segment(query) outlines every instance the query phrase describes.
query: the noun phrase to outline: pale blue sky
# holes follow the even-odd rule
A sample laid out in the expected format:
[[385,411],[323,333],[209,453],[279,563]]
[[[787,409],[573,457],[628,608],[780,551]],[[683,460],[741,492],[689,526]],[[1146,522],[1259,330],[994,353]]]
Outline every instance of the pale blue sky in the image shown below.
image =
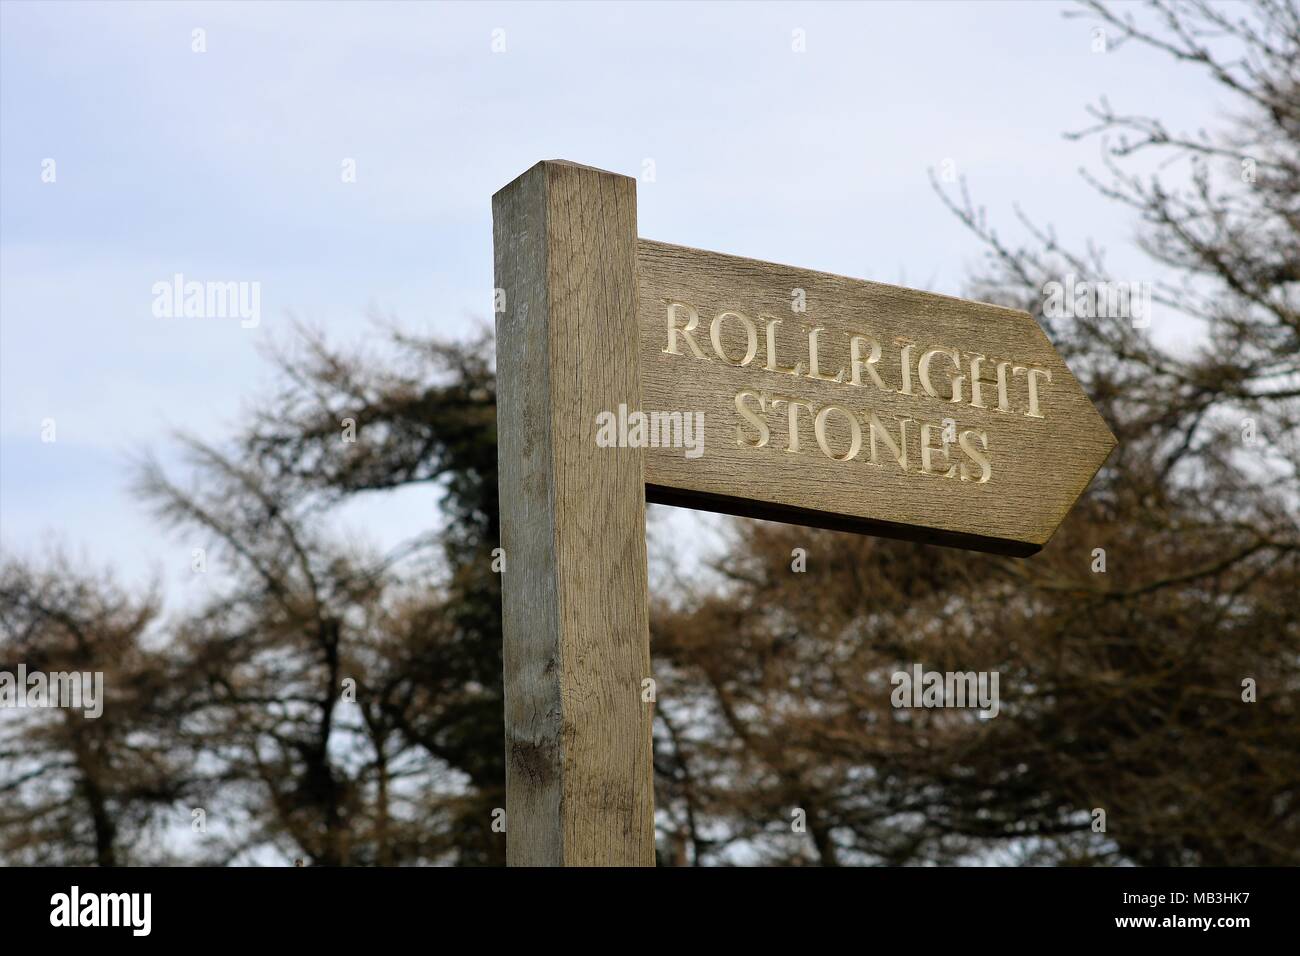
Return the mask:
[[[926,170],[951,157],[995,222],[1014,235],[1013,201],[1073,239],[1096,238],[1111,247],[1118,273],[1150,279],[1149,267],[1129,247],[1134,223],[1079,179],[1079,166],[1097,167],[1097,146],[1064,141],[1062,131],[1086,125],[1085,106],[1104,94],[1120,109],[1156,112],[1176,127],[1194,128],[1214,120],[1213,90],[1196,73],[1136,46],[1094,54],[1091,21],[1064,19],[1060,3],[691,4],[31,3],[6,0],[0,17],[0,547],[30,553],[52,535],[134,580],[188,569],[189,547],[163,533],[126,491],[125,455],[146,446],[165,452],[167,431],[178,427],[219,439],[267,379],[257,343],[282,333],[291,312],[346,339],[362,334],[370,306],[417,326],[454,335],[492,314],[491,194],[540,158],[564,158],[637,176],[652,158],[657,181],[639,183],[640,233],[652,238],[959,295],[980,248],[932,195]],[[262,324],[243,330],[236,319],[155,319],[150,287],[177,272],[196,279],[260,281]],[[413,529],[428,493],[371,506],[359,526],[381,544]],[[357,183],[339,181],[343,158],[356,159]],[[57,442],[41,443],[41,421],[57,421]],[[40,181],[45,158],[57,162],[57,183]],[[205,29],[207,53],[191,52],[194,28]],[[790,49],[795,28],[806,30],[806,53]],[[505,30],[505,53],[490,48],[497,28]]]

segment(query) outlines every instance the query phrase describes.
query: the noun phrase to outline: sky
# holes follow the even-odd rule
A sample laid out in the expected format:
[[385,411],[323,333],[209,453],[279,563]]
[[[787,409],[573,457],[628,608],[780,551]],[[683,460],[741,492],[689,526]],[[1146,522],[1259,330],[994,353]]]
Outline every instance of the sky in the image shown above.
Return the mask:
[[[1083,182],[1079,168],[1100,169],[1097,142],[1068,142],[1062,134],[1088,125],[1085,107],[1106,95],[1118,110],[1159,114],[1174,128],[1198,128],[1219,108],[1208,80],[1134,44],[1095,53],[1093,21],[1062,16],[1072,6],[1050,2],[786,3],[95,3],[0,2],[0,550],[26,556],[58,543],[131,583],[159,579],[171,590],[189,573],[190,545],[161,529],[130,491],[128,462],[146,449],[169,461],[177,428],[219,442],[268,390],[269,370],[260,348],[284,338],[293,317],[322,327],[338,342],[364,342],[375,310],[417,329],[458,337],[492,318],[491,194],[540,159],[566,159],[638,177],[639,234],[658,240],[959,295],[983,251],[933,194],[927,172],[949,160],[1007,238],[1015,238],[1014,203],[1077,246],[1091,237],[1107,246],[1116,274],[1151,279],[1151,267],[1133,248],[1134,222]],[[260,319],[254,328],[236,318],[158,317],[153,286],[180,273],[187,279],[260,283]],[[437,519],[426,493],[368,501],[354,517],[358,532],[382,547]],[[670,519],[707,527],[705,519],[682,513]]]

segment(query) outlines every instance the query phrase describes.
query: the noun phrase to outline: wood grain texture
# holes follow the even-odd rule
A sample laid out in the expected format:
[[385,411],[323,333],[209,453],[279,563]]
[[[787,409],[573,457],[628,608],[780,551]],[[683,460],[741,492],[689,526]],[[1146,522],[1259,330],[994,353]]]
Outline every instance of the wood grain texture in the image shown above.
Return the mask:
[[634,179],[563,162],[538,164],[493,196],[496,283],[506,298],[497,322],[499,478],[504,552],[503,605],[507,779],[507,854],[510,865],[654,865],[651,741],[652,705],[641,702],[641,681],[650,676],[642,449],[598,447],[594,425],[599,412],[640,405],[636,267],[636,196]]
[[[813,271],[644,240],[638,251],[642,409],[704,412],[703,456],[693,459],[674,447],[648,448],[645,466],[648,500],[711,510],[1018,555],[1032,554],[1043,546],[1114,447],[1113,436],[1035,320],[1026,312]],[[919,472],[919,428],[927,420],[937,429],[947,418],[987,436],[991,475],[983,482]],[[859,416],[864,446],[851,461],[832,461],[813,440],[813,412],[832,404]],[[915,378],[918,356],[931,348],[957,349],[958,357],[935,356],[929,367],[938,392],[951,399],[950,380],[974,354],[987,358],[977,370],[986,408],[972,407],[968,380],[965,401],[955,403],[926,394]],[[738,391],[795,397],[812,407],[797,409],[800,449],[789,451],[787,404],[765,411],[772,438],[763,448],[747,446],[760,436],[736,409]],[[896,429],[898,417],[911,418],[909,468],[869,462],[866,442],[869,412]],[[808,361],[807,327],[817,326],[821,375],[846,369],[846,383],[835,383],[766,370],[766,322],[781,319],[775,330],[777,367]],[[874,337],[883,351],[876,368],[887,389],[877,386],[861,368],[862,386],[848,384],[852,335]],[[1041,418],[1027,416],[1027,375],[1008,371],[1009,411],[997,408],[996,362],[1043,369],[1050,382],[1035,372]],[[695,338],[703,358],[678,334],[675,354],[666,352],[670,302],[692,306],[700,316]],[[745,359],[748,342],[743,319],[731,316],[719,325],[726,361],[716,355],[709,338],[710,322],[724,310],[743,314],[757,330],[757,355],[743,368],[727,363]],[[827,443],[834,455],[847,455],[852,437],[845,413],[837,410],[827,417]],[[913,342],[911,395],[903,394],[901,349]],[[972,479],[983,474],[950,443],[947,458],[935,452],[932,461],[966,464]],[[792,312],[794,290],[803,290],[806,312]],[[680,327],[688,312],[680,307],[673,318]]]

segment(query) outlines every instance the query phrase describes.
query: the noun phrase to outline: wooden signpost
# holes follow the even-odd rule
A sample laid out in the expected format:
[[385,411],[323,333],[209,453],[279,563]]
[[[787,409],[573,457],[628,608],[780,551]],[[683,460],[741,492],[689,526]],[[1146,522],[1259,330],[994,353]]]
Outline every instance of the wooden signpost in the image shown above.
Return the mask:
[[507,854],[510,865],[654,865],[651,705],[642,699],[650,668],[644,509],[648,501],[1021,556],[1040,550],[1116,444],[1115,439],[1033,318],[1022,311],[637,238],[635,179],[566,162],[539,163],[493,196],[496,286],[503,296],[497,316],[498,433],[502,537],[507,783]]

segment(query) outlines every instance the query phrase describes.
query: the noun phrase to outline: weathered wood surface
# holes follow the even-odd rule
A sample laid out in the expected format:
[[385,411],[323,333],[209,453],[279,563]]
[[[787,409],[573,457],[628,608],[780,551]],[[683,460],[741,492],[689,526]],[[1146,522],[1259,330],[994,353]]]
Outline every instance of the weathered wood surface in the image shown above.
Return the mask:
[[[1115,439],[1037,323],[1026,312],[802,269],[644,240],[638,244],[640,351],[643,411],[703,412],[704,453],[693,459],[680,447],[648,447],[645,462],[646,494],[651,501],[1019,555],[1032,554],[1044,545],[1115,445]],[[794,442],[789,427],[791,400],[796,403]],[[699,321],[690,337],[683,333],[693,314]],[[815,340],[817,367],[812,369],[810,338]],[[897,457],[885,438],[892,438],[903,455]],[[794,311],[801,292],[805,311]]]
[[496,284],[506,297],[497,321],[499,478],[502,512],[504,657],[507,777],[507,854],[510,865],[654,865],[651,704],[641,702],[641,681],[650,676],[642,450],[598,447],[593,437],[598,413],[640,403],[636,272],[636,185],[634,179],[559,161],[536,165],[493,197]]
[[653,865],[652,704],[641,702],[642,681],[650,676],[644,512],[645,500],[1020,555],[1042,548],[1116,441],[1032,316],[1020,311],[637,238],[635,180],[557,160],[538,164],[493,197],[496,284],[506,297],[497,322],[499,463],[502,522],[508,862],[514,865]]

